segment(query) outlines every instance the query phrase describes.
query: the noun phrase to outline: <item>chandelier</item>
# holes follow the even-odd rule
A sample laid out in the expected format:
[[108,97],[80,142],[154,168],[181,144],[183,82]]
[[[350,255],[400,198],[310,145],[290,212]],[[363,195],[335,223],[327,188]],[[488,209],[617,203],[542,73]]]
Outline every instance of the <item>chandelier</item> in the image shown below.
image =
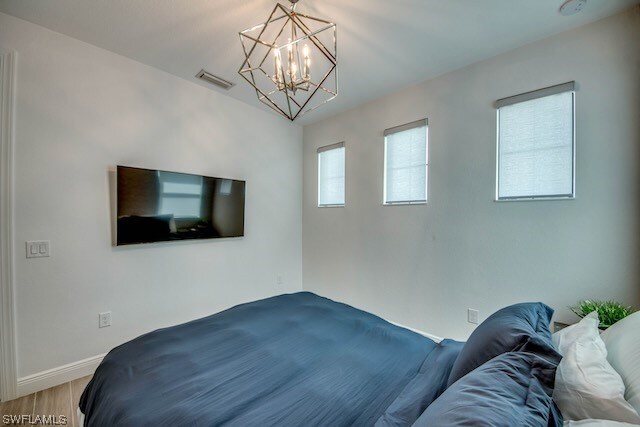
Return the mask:
[[338,96],[337,94],[336,25],[326,20],[302,14],[296,11],[297,0],[290,0],[291,6],[287,8],[278,3],[269,16],[266,22],[240,32],[240,40],[246,57],[238,72],[256,91],[258,99],[292,121]]

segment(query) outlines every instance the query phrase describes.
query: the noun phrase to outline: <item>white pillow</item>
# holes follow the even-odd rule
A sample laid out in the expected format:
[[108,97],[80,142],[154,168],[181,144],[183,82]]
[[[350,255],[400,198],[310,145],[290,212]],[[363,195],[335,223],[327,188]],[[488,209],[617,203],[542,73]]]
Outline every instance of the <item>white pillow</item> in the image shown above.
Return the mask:
[[579,323],[561,330],[553,335],[554,343],[563,357],[557,369],[553,398],[561,411],[565,420],[601,419],[640,424],[640,415],[624,398],[625,387],[621,377],[607,361],[607,350],[604,343],[600,337],[598,328],[599,320],[596,311],[583,318]]
[[640,312],[636,312],[614,324],[605,331],[601,336],[606,346],[608,353],[607,359],[614,368],[621,376],[626,387],[625,399],[640,413]]
[[607,420],[598,420],[590,419],[592,420],[587,420],[573,421],[569,420],[564,422],[563,427],[634,427],[638,425],[634,424],[624,423],[620,422]]

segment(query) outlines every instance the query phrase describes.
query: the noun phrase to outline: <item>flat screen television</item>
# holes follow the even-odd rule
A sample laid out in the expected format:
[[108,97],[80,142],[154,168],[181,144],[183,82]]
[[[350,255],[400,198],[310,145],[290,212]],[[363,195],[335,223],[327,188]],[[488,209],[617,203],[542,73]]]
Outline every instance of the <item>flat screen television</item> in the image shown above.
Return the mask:
[[244,235],[245,181],[123,166],[117,166],[117,208],[116,227],[117,245],[125,245],[178,240],[240,237]]

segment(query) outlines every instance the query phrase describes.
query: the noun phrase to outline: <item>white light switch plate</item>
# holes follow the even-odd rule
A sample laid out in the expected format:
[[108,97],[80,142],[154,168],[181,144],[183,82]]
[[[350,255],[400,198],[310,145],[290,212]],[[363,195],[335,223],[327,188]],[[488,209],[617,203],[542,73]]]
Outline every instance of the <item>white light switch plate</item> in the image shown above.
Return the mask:
[[26,257],[29,258],[50,257],[50,241],[26,241]]

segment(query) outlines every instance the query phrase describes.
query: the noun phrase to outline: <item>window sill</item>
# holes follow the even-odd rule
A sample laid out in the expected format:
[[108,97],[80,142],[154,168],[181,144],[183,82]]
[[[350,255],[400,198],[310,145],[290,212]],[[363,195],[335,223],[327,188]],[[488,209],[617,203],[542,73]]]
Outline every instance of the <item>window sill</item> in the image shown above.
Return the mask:
[[568,200],[574,200],[576,195],[567,195],[565,196],[541,196],[523,197],[501,198],[497,198],[493,200],[496,202],[516,202],[539,201]]
[[396,206],[417,205],[426,205],[427,201],[425,200],[423,201],[416,201],[396,202],[383,202],[383,206]]

